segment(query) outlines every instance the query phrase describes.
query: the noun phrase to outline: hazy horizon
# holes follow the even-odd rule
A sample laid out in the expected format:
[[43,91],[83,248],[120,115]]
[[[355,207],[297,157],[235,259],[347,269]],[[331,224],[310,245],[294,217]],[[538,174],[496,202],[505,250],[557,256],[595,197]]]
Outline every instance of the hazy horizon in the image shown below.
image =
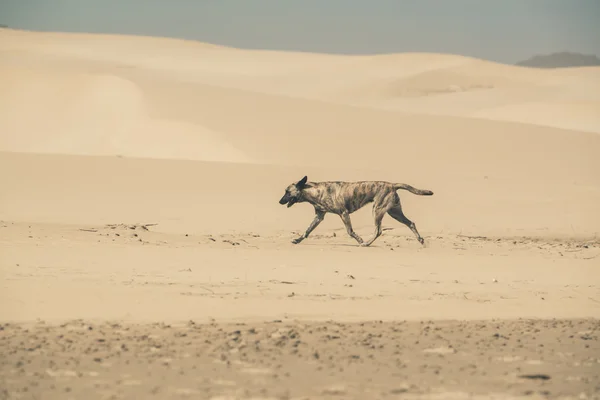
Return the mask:
[[174,0],[169,2],[158,0],[98,1],[84,0],[0,0],[0,23],[11,28],[45,31],[81,32],[173,37],[243,48],[346,54],[367,54],[401,52],[432,52],[458,54],[511,64],[537,55],[566,51],[600,55],[600,25],[595,23],[600,17],[600,2],[593,0],[573,0],[568,2],[557,0],[507,0],[500,2],[483,2],[475,0],[436,1],[432,0],[410,1],[375,0],[368,2],[349,0],[286,2],[271,0],[229,0],[211,1]]

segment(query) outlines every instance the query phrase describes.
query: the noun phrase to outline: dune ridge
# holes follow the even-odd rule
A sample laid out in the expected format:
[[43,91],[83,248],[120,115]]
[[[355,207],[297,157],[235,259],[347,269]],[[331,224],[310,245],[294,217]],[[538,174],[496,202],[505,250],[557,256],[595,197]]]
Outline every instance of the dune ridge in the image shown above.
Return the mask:
[[[197,97],[216,96],[221,88],[225,96],[235,89],[252,93],[266,94],[416,114],[469,118],[461,123],[469,124],[476,118],[499,120],[600,133],[599,98],[600,68],[546,70],[504,65],[460,56],[437,54],[398,54],[374,56],[348,56],[242,50],[189,41],[126,36],[24,32],[2,29],[0,37],[0,49],[3,53],[2,73],[3,132],[14,130],[24,120],[27,113],[45,114],[68,113],[68,120],[85,118],[85,114],[64,104],[55,111],[43,101],[70,86],[71,103],[87,105],[90,120],[82,123],[113,131],[118,131],[109,119],[125,120],[118,127],[122,132],[111,132],[109,142],[127,142],[143,136],[149,125],[165,125],[166,121],[138,122],[151,117],[152,107],[146,104],[153,91],[150,86],[159,81],[169,86],[194,86],[193,95]],[[189,146],[199,147],[199,142],[190,142],[193,131],[217,153],[230,154],[224,158],[243,160],[244,156],[227,137],[228,132],[209,132],[196,117],[191,101],[176,92],[168,96],[160,95],[162,102],[190,110],[188,115],[179,115],[174,127],[165,126],[152,136],[158,147],[177,147],[179,151],[167,151],[164,157],[206,159],[206,153],[189,154]],[[26,150],[27,146],[4,142],[0,150]],[[55,148],[49,151],[76,154],[84,149]],[[35,138],[24,139],[22,132],[17,132],[24,142],[40,141]],[[230,109],[230,113],[247,112],[247,106],[239,110]],[[159,138],[178,134],[179,140]],[[113,155],[120,150],[118,145],[112,145]],[[45,66],[39,70],[35,67],[41,60]],[[27,110],[14,109],[27,103]],[[56,128],[64,133],[64,123]],[[98,154],[110,154],[109,148]],[[40,123],[47,125],[43,118],[37,118]],[[215,138],[220,137],[220,151]],[[55,85],[49,83],[55,75]],[[37,104],[35,111],[29,109]]]

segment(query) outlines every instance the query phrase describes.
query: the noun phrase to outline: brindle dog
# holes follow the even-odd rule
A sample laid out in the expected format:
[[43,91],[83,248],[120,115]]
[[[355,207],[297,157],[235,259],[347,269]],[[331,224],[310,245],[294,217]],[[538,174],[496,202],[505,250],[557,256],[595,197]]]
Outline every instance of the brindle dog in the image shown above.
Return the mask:
[[[428,196],[433,195],[433,191],[417,189],[407,184],[393,183],[382,181],[341,182],[307,182],[307,175],[299,181],[289,185],[279,203],[283,205],[287,204],[288,208],[297,203],[307,202],[313,205],[315,210],[315,217],[305,233],[292,241],[295,245],[307,238],[312,231],[323,221],[326,213],[333,213],[340,216],[346,228],[348,234],[362,246],[369,246],[382,234],[381,226],[382,220],[386,213],[398,221],[408,226],[415,235],[420,243],[424,245],[424,240],[417,230],[415,224],[406,217],[402,210],[400,200],[396,190],[403,189],[415,194]],[[354,232],[349,215],[371,202],[373,202],[373,213],[375,225],[375,231],[373,237],[366,242]]]

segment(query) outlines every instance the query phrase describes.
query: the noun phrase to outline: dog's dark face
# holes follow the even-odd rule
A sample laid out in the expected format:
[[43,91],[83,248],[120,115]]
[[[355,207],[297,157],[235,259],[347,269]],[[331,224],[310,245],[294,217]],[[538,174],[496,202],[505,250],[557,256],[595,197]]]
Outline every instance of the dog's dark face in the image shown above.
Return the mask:
[[291,184],[287,187],[283,196],[279,201],[280,204],[283,205],[287,204],[288,208],[299,201],[301,199],[301,195],[302,191],[306,184],[307,180],[307,176],[304,176],[300,181]]

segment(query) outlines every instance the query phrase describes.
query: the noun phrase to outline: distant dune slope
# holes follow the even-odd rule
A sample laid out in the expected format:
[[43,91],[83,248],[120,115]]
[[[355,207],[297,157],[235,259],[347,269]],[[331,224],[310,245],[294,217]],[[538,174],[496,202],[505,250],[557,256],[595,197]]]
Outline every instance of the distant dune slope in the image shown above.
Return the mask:
[[11,151],[99,155],[115,155],[156,158],[180,158],[217,161],[246,162],[251,160],[222,136],[192,121],[181,119],[154,118],[150,113],[147,95],[142,88],[134,82],[118,75],[86,72],[76,73],[34,67],[26,68],[0,66],[0,74],[11,79],[2,80],[0,91],[0,127],[3,133],[0,137],[0,149]]
[[[117,154],[129,156],[233,161],[238,162],[262,162],[251,154],[270,147],[271,139],[259,145],[258,131],[267,136],[290,134],[292,120],[270,133],[267,126],[293,113],[313,121],[308,127],[316,134],[346,131],[345,120],[358,111],[348,108],[344,118],[337,117],[336,126],[317,126],[317,121],[323,113],[304,115],[303,110],[318,109],[326,102],[394,112],[396,116],[395,129],[432,134],[431,119],[411,117],[408,127],[398,112],[467,118],[456,123],[462,126],[473,124],[480,130],[481,124],[472,119],[499,120],[600,133],[600,68],[541,70],[504,65],[459,56],[434,54],[398,54],[374,56],[349,56],[241,50],[184,40],[125,36],[26,32],[3,29],[0,33],[0,72],[0,150],[88,154]],[[287,98],[315,100],[321,103],[287,103],[291,108],[253,124],[251,114],[271,102],[276,103]],[[244,135],[244,127],[236,126],[236,132],[222,132],[216,127],[244,121],[255,136]],[[234,101],[239,109],[221,103],[233,96],[245,101]],[[208,117],[200,118],[212,104],[221,104]],[[377,120],[393,118],[372,112]],[[523,129],[511,125],[508,131]],[[371,127],[381,131],[381,123]],[[441,118],[438,126],[446,126]],[[253,93],[264,96],[252,98]],[[277,95],[268,99],[263,95]]]

